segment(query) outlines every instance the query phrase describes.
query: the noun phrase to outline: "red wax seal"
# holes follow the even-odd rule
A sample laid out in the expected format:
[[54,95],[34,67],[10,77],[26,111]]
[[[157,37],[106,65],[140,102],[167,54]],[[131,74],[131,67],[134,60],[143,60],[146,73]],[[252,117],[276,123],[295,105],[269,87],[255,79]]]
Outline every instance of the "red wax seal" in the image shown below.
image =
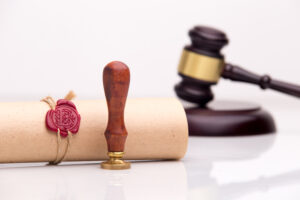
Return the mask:
[[81,117],[77,111],[76,107],[71,101],[63,99],[59,99],[61,100],[58,100],[56,105],[55,110],[49,110],[46,115],[46,124],[47,128],[51,130],[57,132],[59,128],[60,130],[60,134],[63,138],[68,136],[68,131],[69,131],[74,134],[78,132],[80,124]]

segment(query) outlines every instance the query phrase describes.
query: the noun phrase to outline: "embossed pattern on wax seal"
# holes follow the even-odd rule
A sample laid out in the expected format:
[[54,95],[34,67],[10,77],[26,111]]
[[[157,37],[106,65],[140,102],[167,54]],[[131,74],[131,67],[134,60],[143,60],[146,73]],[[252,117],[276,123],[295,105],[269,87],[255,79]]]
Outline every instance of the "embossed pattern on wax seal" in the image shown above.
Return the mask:
[[68,135],[68,131],[72,133],[72,134],[76,134],[78,132],[80,124],[81,118],[76,108],[76,107],[71,101],[63,99],[59,99],[61,100],[58,100],[54,110],[52,109],[47,112],[46,117],[46,124],[47,128],[55,132],[60,131],[60,135],[63,137],[67,137]]

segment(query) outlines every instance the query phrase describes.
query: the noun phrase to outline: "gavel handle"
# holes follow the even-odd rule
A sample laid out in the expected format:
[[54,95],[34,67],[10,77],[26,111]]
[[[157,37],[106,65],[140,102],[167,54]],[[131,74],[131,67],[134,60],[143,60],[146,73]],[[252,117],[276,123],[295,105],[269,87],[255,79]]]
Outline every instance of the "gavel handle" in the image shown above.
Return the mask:
[[282,92],[296,97],[300,97],[300,86],[298,85],[285,82],[273,79],[270,76],[266,75],[260,76],[251,72],[248,71],[240,67],[226,63],[222,75],[223,78],[228,79],[235,81],[244,82],[250,83],[258,85],[263,89],[267,89],[268,88]]

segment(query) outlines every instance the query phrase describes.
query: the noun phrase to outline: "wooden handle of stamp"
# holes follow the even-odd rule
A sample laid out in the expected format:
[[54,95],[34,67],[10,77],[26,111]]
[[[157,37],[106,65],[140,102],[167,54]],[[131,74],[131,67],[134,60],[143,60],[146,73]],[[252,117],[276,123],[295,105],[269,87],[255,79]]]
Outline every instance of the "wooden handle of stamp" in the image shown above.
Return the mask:
[[103,71],[103,82],[104,88],[108,109],[108,121],[106,130],[105,135],[109,152],[124,152],[125,143],[127,135],[127,131],[125,127],[124,118],[124,111],[129,87],[130,79],[130,73],[129,69],[126,64],[121,62],[115,61],[106,65]]

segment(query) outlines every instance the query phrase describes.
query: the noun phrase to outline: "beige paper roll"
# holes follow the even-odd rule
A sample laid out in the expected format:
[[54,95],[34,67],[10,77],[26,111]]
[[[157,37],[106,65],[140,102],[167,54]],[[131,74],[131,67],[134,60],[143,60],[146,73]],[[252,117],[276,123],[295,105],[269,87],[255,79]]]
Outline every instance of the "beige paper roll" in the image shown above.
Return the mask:
[[[188,133],[188,127],[185,112],[180,102],[174,98],[154,98],[150,99],[128,99],[125,110],[125,124],[128,131],[128,135],[125,147],[125,159],[141,160],[166,159],[179,159],[183,157],[187,149]],[[45,125],[45,115],[50,108],[45,102],[11,102],[9,103],[0,103],[0,163],[17,162],[38,162],[51,161],[55,160],[57,149],[57,134],[48,130]],[[78,133],[72,137],[70,146],[64,161],[78,161],[99,160],[106,159],[107,147],[104,132],[106,128],[107,118],[107,108],[105,100],[93,100],[91,101],[72,101],[76,104],[77,109],[81,116],[81,125]],[[67,143],[66,139],[62,139],[61,149],[64,149]]]

